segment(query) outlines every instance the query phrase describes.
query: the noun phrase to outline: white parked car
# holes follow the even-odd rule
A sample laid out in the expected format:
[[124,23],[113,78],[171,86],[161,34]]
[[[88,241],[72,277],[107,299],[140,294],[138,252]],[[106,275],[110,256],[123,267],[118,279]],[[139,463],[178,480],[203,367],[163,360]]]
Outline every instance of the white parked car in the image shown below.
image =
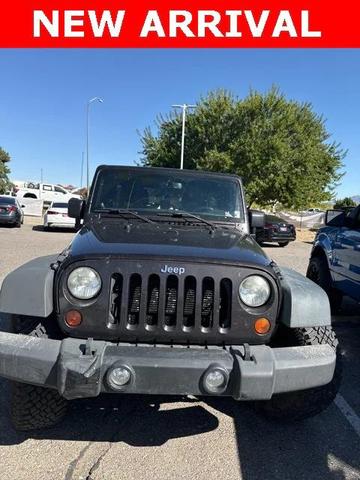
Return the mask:
[[46,202],[52,202],[56,201],[61,202],[68,202],[72,198],[80,198],[80,196],[71,193],[59,185],[40,183],[27,182],[24,186],[16,189],[16,196],[19,198],[27,198],[40,199]]
[[52,202],[50,206],[44,216],[44,221],[43,225],[44,229],[48,229],[54,227],[71,228],[75,228],[75,219],[68,216],[68,204],[64,202]]
[[310,208],[305,212],[314,214],[319,213],[324,213],[324,211],[318,208]]

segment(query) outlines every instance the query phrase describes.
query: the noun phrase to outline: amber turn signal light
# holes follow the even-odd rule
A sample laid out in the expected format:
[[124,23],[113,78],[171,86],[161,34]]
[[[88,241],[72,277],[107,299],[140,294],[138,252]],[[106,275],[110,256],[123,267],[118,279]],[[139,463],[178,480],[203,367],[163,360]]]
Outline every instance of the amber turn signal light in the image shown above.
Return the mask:
[[263,317],[261,318],[259,318],[255,321],[254,328],[257,334],[267,334],[270,330],[271,326],[270,322],[267,318]]
[[82,322],[82,317],[81,313],[75,310],[71,310],[67,312],[65,316],[65,320],[66,324],[70,327],[74,327],[79,326]]

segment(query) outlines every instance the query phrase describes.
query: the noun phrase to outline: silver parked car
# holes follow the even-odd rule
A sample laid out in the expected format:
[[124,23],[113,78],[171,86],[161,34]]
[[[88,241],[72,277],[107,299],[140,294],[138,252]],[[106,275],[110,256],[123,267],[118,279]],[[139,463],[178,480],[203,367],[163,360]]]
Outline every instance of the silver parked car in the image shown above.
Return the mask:
[[19,202],[16,197],[8,196],[2,195],[4,196],[0,196],[0,225],[9,225],[14,226],[20,228],[23,222],[24,218],[24,214],[22,208],[23,207]]

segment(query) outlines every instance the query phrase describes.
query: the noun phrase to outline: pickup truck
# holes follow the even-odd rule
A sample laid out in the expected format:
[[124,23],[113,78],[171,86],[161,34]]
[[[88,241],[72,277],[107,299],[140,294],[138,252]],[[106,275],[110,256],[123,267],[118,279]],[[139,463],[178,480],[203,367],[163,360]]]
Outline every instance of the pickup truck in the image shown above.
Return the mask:
[[307,273],[308,277],[323,288],[329,296],[331,307],[334,312],[340,309],[343,297],[348,296],[359,302],[360,300],[360,204],[358,207],[350,209],[330,210],[326,212],[325,221],[325,227],[321,228],[316,237],[312,251]]
[[16,196],[19,198],[27,198],[40,199],[46,202],[51,202],[55,201],[68,202],[72,198],[80,198],[80,195],[75,195],[69,192],[61,186],[52,184],[39,183],[27,182],[23,187],[16,189]]

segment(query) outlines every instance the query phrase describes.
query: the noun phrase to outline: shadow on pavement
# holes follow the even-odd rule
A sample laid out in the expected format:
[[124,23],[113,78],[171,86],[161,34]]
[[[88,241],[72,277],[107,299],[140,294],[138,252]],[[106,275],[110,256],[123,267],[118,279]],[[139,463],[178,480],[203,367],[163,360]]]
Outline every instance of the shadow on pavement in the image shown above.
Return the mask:
[[[185,397],[123,396],[109,395],[103,395],[95,399],[85,399],[71,402],[68,414],[62,423],[53,428],[27,433],[15,432],[12,427],[9,416],[9,400],[8,396],[9,386],[2,380],[1,389],[4,393],[1,403],[0,434],[0,445],[20,444],[29,438],[53,440],[87,441],[102,442],[123,442],[135,447],[164,445],[169,439],[186,437],[209,432],[216,429],[219,424],[217,417],[204,408],[197,399],[192,400]],[[163,403],[173,403],[170,409],[160,409]],[[176,409],[176,403],[181,403],[180,407]],[[184,402],[190,406],[184,406]]]
[[72,233],[76,232],[76,229],[73,227],[56,227],[46,228],[42,225],[34,225],[32,228],[33,231],[44,232],[49,233],[60,233],[58,232],[67,233]]
[[262,242],[260,246],[263,248],[271,248],[282,249],[287,247],[282,247],[277,243],[266,242]]

